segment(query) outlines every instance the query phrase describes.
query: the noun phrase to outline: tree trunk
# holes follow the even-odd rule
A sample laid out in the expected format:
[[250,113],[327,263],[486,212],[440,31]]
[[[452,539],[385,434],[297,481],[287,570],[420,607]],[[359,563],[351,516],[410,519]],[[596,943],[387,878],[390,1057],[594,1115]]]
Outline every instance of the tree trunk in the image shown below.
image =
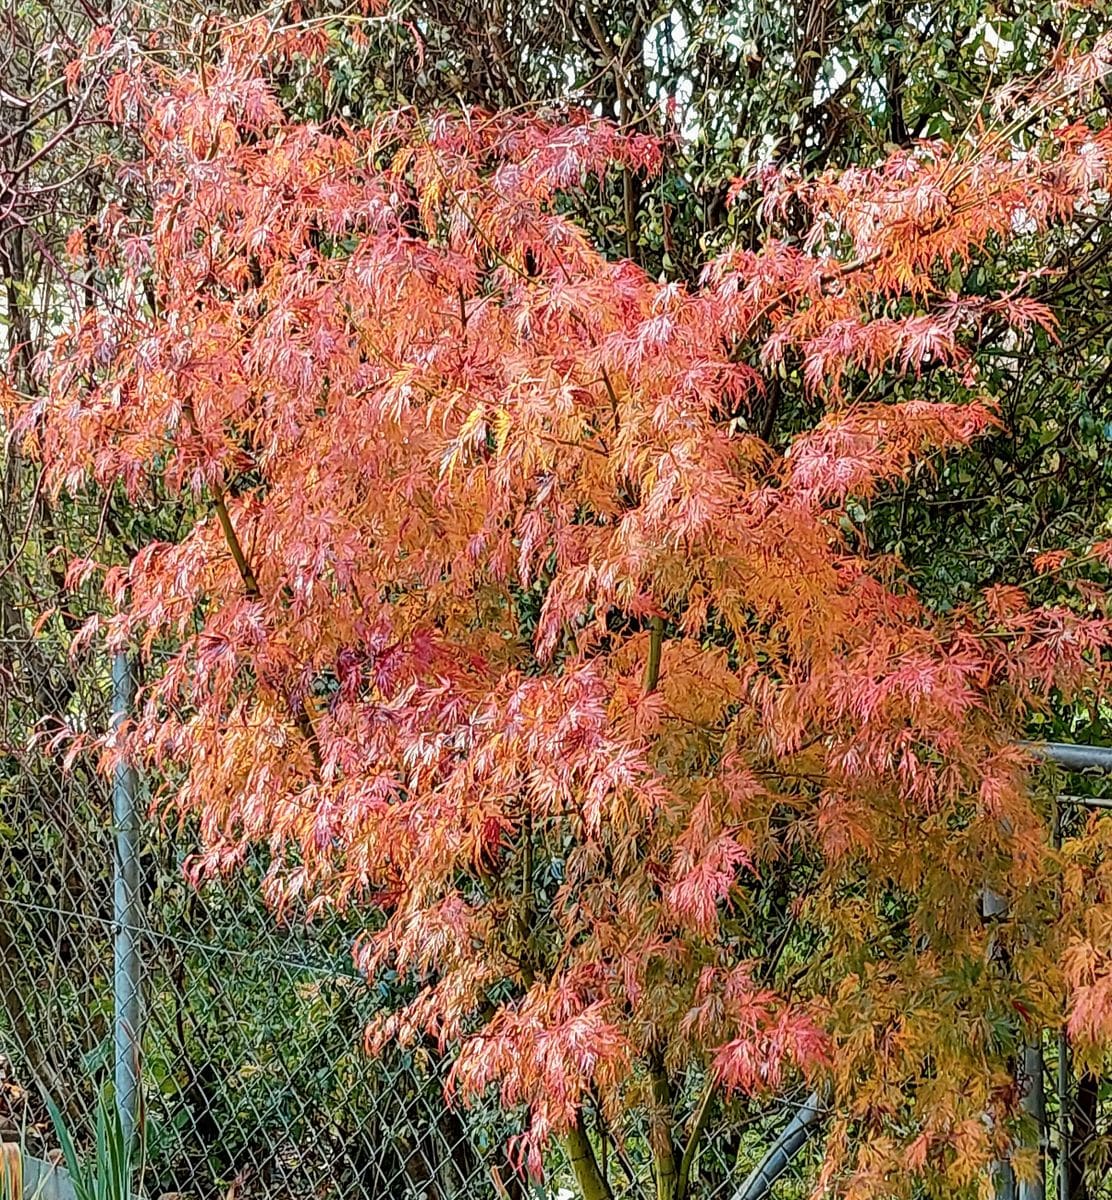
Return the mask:
[[575,1174],[582,1200],[612,1200],[612,1194],[608,1184],[601,1172],[580,1114],[575,1125],[563,1138],[563,1145]]
[[676,1200],[678,1177],[677,1159],[672,1134],[673,1109],[671,1091],[663,1063],[658,1056],[654,1055],[650,1067],[652,1091],[652,1107],[649,1121],[656,1190],[656,1200]]

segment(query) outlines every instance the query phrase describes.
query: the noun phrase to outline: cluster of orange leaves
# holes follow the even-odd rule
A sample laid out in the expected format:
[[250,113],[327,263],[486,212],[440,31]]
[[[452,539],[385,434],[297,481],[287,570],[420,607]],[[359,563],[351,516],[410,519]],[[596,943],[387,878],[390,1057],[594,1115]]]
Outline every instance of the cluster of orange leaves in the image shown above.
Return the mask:
[[[234,869],[253,846],[269,850],[268,897],[283,911],[375,907],[385,918],[355,949],[368,976],[389,965],[417,985],[415,999],[372,1029],[369,1040],[432,1038],[455,1053],[452,1086],[467,1098],[493,1087],[527,1114],[522,1151],[535,1169],[547,1138],[570,1128],[590,1092],[614,1115],[638,1101],[645,1061],[711,1072],[727,1088],[775,1088],[788,1071],[828,1077],[836,1099],[829,1165],[862,1195],[893,1187],[893,1170],[964,1172],[999,1151],[987,1113],[1005,1120],[1014,1101],[985,1015],[1011,1005],[1033,1025],[1061,1014],[1071,961],[1080,1034],[1105,1037],[1112,1022],[1112,931],[1093,928],[1066,948],[1068,922],[1047,899],[1056,869],[1015,731],[1051,694],[1102,686],[1110,626],[1095,608],[1032,606],[1019,588],[998,588],[981,609],[933,617],[890,565],[862,555],[838,523],[846,501],[896,484],[916,461],[965,446],[995,423],[992,399],[979,393],[973,350],[985,328],[1053,328],[1052,314],[1018,291],[993,298],[956,294],[943,282],[985,250],[1074,216],[1110,182],[1112,130],[1054,127],[1024,152],[1002,131],[897,152],[881,165],[799,180],[772,168],[738,187],[761,192],[768,221],[793,208],[809,213],[810,234],[723,253],[693,286],[655,281],[634,263],[605,259],[559,199],[614,166],[655,171],[660,147],[588,117],[386,115],[365,130],[323,129],[287,119],[259,66],[259,31],[246,30],[203,75],[122,74],[111,89],[117,114],[145,121],[151,217],[111,211],[101,254],[118,281],[116,306],[87,311],[51,352],[49,393],[21,416],[55,490],[94,482],[141,496],[157,481],[192,518],[178,543],[155,542],[107,573],[109,643],[161,654],[137,717],[110,746],[163,782],[159,803],[200,823],[198,874]],[[750,430],[768,373],[794,363],[826,415],[779,453]],[[764,883],[784,879],[813,955],[792,969],[752,935]],[[955,372],[966,401],[853,402],[862,378]],[[1093,78],[1093,57],[1061,65],[1049,88],[1076,99]],[[986,931],[978,906],[985,885],[1011,904],[1005,931]],[[992,967],[1010,928],[1009,973]]]

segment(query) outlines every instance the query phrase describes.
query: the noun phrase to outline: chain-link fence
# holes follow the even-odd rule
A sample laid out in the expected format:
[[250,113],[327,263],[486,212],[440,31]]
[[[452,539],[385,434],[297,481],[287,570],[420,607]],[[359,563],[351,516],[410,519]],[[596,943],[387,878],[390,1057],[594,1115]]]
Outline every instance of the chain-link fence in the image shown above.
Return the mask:
[[[142,1004],[137,1047],[145,1154],[144,1189],[152,1194],[181,1193],[205,1200],[216,1195],[306,1197],[496,1196],[519,1187],[504,1158],[505,1129],[475,1113],[465,1120],[443,1100],[441,1065],[431,1053],[399,1054],[372,1062],[362,1051],[362,1030],[381,997],[351,970],[348,932],[338,925],[279,929],[261,904],[249,869],[241,882],[194,889],[183,877],[180,860],[188,842],[144,820],[138,849],[140,912],[136,936]],[[49,746],[50,714],[91,729],[106,728],[109,691],[107,668],[55,673],[31,641],[2,643],[3,742],[0,757],[0,872],[0,1043],[4,1057],[2,1123],[34,1153],[48,1151],[53,1137],[40,1095],[52,1095],[77,1135],[88,1134],[101,1087],[112,1074],[114,1043],[113,809],[110,787],[90,761],[63,762],[64,749]]]
[[[520,1125],[496,1107],[461,1110],[444,1099],[446,1064],[432,1045],[372,1059],[363,1050],[363,1032],[376,1010],[405,998],[388,977],[372,986],[352,969],[350,946],[359,928],[335,918],[280,926],[261,902],[262,861],[248,862],[235,880],[194,887],[182,871],[191,843],[188,829],[166,830],[149,817],[141,780],[136,794],[135,911],[126,929],[119,919],[121,865],[112,785],[87,755],[72,753],[62,729],[102,732],[111,722],[112,669],[103,653],[72,662],[65,649],[70,639],[34,637],[8,619],[0,596],[0,1136],[33,1157],[50,1159],[58,1142],[44,1100],[52,1096],[80,1148],[90,1149],[98,1104],[121,1067],[136,1073],[144,1165],[139,1186],[146,1196],[216,1200],[554,1200],[575,1195],[569,1166],[554,1155],[543,1183],[525,1181],[510,1161],[506,1145]],[[690,1195],[701,1200],[738,1200],[740,1187],[805,1100],[801,1094],[776,1103],[716,1100],[692,1167]],[[1087,1168],[1086,1200],[1112,1194],[1110,1159],[1107,1113],[1112,1097],[1107,1081],[1086,1076],[1068,1083],[1075,1100],[1070,1155]],[[607,1130],[600,1113],[587,1115],[614,1200],[647,1200],[654,1195],[649,1138],[637,1129]],[[804,1200],[815,1178],[822,1138],[800,1139],[803,1147],[767,1194],[770,1200]],[[1054,1187],[1063,1165],[1053,1143],[1057,1129],[1057,1039],[1048,1032],[1043,1057],[1048,1082],[1049,1181]],[[118,941],[135,950],[139,1011],[127,1019],[130,977]],[[679,1102],[694,1118],[703,1081],[691,1079]],[[1067,797],[1081,806],[1105,803],[1087,796]]]
[[[398,1000],[388,979],[376,988],[354,973],[349,950],[356,929],[336,920],[279,927],[260,901],[261,863],[249,864],[236,881],[192,887],[181,869],[190,845],[188,831],[165,831],[149,818],[140,782],[137,909],[134,933],[141,1001],[135,1050],[144,1151],[142,1191],[151,1196],[181,1195],[201,1200],[386,1200],[514,1200],[571,1193],[568,1167],[554,1160],[543,1185],[524,1180],[507,1157],[515,1120],[496,1108],[460,1110],[444,1100],[445,1066],[432,1046],[371,1059],[363,1050],[363,1031],[377,1007]],[[111,669],[104,656],[52,660],[38,638],[0,637],[0,1101],[5,1140],[20,1140],[28,1154],[49,1157],[56,1141],[42,1097],[54,1097],[79,1144],[89,1145],[97,1103],[113,1073],[121,987],[114,943],[120,927],[113,902],[117,849],[111,784],[85,756],[66,761],[67,746],[53,737],[61,727],[103,731],[110,721]],[[716,1110],[693,1170],[694,1194],[710,1199],[732,1197],[792,1108],[788,1105]],[[653,1194],[647,1139],[600,1139],[602,1164],[616,1198]],[[805,1153],[776,1187],[783,1200],[806,1194],[801,1179],[809,1164]]]

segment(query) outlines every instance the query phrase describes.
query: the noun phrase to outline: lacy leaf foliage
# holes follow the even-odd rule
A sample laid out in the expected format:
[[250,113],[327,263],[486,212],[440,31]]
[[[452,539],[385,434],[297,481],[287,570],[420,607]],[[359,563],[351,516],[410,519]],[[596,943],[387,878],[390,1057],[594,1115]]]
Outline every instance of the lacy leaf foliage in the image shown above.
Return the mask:
[[[1098,1040],[1110,1026],[1106,931],[1066,949],[1085,914],[1054,902],[1059,870],[1015,733],[1052,696],[1101,686],[1109,630],[1092,587],[1058,607],[1035,607],[1018,587],[997,588],[977,608],[932,616],[894,562],[870,558],[840,520],[845,504],[896,486],[912,466],[964,447],[996,421],[970,353],[984,329],[1053,329],[1052,313],[1017,291],[988,298],[949,291],[954,266],[1093,207],[1109,179],[1112,132],[1065,121],[1104,72],[1107,49],[1059,64],[1037,87],[1001,98],[998,122],[954,144],[921,143],[880,163],[803,180],[773,169],[736,185],[772,210],[805,212],[806,236],[723,253],[692,287],[654,280],[632,262],[607,260],[568,216],[562,198],[614,166],[651,174],[661,147],[584,115],[554,121],[475,110],[425,121],[400,111],[359,130],[299,124],[284,116],[260,64],[297,47],[246,26],[202,74],[122,74],[111,87],[116,114],[145,120],[150,222],[121,213],[100,265],[117,279],[115,304],[90,308],[52,351],[49,392],[22,415],[53,488],[169,488],[195,517],[178,543],[153,543],[107,574],[110,644],[170,649],[109,760],[129,752],[163,785],[159,803],[200,820],[199,874],[237,868],[252,845],[271,850],[267,895],[278,909],[372,908],[386,915],[355,949],[369,977],[388,965],[413,982],[413,1000],[369,1032],[370,1043],[431,1038],[455,1052],[452,1088],[466,1099],[492,1088],[524,1113],[523,1155],[532,1167],[593,1094],[612,1118],[651,1104],[647,1077],[702,1072],[725,1088],[760,1092],[799,1072],[829,1081],[836,1114],[826,1170],[859,1196],[911,1189],[914,1173],[954,1196],[1001,1147],[1017,1100],[1007,1063],[1024,1034],[1062,1017],[1071,961],[1079,1034]],[[827,415],[779,455],[744,420],[782,361],[798,362]],[[956,377],[962,402],[865,400],[871,381],[930,368]],[[993,929],[981,917],[984,887],[1009,904]]]

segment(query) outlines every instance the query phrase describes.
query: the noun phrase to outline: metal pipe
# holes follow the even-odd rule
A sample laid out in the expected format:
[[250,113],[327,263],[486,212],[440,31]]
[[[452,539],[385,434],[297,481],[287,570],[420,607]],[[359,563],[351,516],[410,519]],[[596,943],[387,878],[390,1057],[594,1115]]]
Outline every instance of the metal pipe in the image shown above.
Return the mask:
[[1035,1127],[1036,1170],[1033,1178],[1020,1181],[1018,1188],[1018,1200],[1046,1200],[1046,1166],[1048,1137],[1044,1085],[1044,1061],[1041,1043],[1032,1043],[1023,1048],[1020,1073],[1020,1081],[1023,1088],[1022,1105],[1024,1111]]
[[825,1103],[818,1092],[813,1092],[795,1114],[754,1170],[733,1195],[731,1200],[764,1200],[777,1180],[790,1165],[793,1159],[822,1124],[827,1114]]
[[1056,1200],[1070,1200],[1069,1194],[1070,1126],[1070,1106],[1072,1102],[1072,1090],[1070,1084],[1070,1050],[1067,1031],[1064,1026],[1059,1029],[1057,1037],[1058,1060],[1057,1064],[1058,1122],[1058,1138],[1056,1168]]
[[1097,797],[1090,797],[1066,794],[1060,794],[1057,798],[1059,804],[1074,805],[1078,807],[1094,809],[1112,809],[1112,799]]
[[1038,743],[1032,742],[1020,742],[1021,746],[1037,756],[1045,758],[1070,771],[1096,770],[1112,773],[1112,748],[1088,746],[1055,742]]
[[[1057,1054],[1056,1087],[1058,1107],[1057,1122],[1056,1200],[1070,1200],[1069,1164],[1071,1153],[1071,1129],[1070,1110],[1073,1100],[1070,1065],[1071,1054],[1067,1026],[1061,1025],[1057,1033]],[[1053,813],[1052,838],[1053,847],[1057,852],[1062,846],[1062,817],[1061,802],[1067,797],[1059,796],[1056,800]],[[1059,897],[1059,914],[1061,911],[1061,897]]]
[[[114,874],[114,1073],[115,1097],[124,1138],[129,1145],[136,1132],[139,1097],[139,1035],[141,1015],[139,934],[139,861],[136,772],[128,762],[120,761],[116,768],[113,791],[115,836]],[[113,657],[111,729],[116,732],[130,714],[134,693],[132,666],[125,651]]]
[[[989,1170],[994,1200],[1021,1200],[1010,1154],[991,1162]],[[987,886],[981,890],[980,904],[982,920],[991,927],[1008,916],[1008,904],[1004,897]],[[989,936],[987,955],[997,965],[1004,966],[1006,961],[997,935],[994,930]],[[993,1118],[987,1111],[982,1118],[990,1129],[993,1124]]]

